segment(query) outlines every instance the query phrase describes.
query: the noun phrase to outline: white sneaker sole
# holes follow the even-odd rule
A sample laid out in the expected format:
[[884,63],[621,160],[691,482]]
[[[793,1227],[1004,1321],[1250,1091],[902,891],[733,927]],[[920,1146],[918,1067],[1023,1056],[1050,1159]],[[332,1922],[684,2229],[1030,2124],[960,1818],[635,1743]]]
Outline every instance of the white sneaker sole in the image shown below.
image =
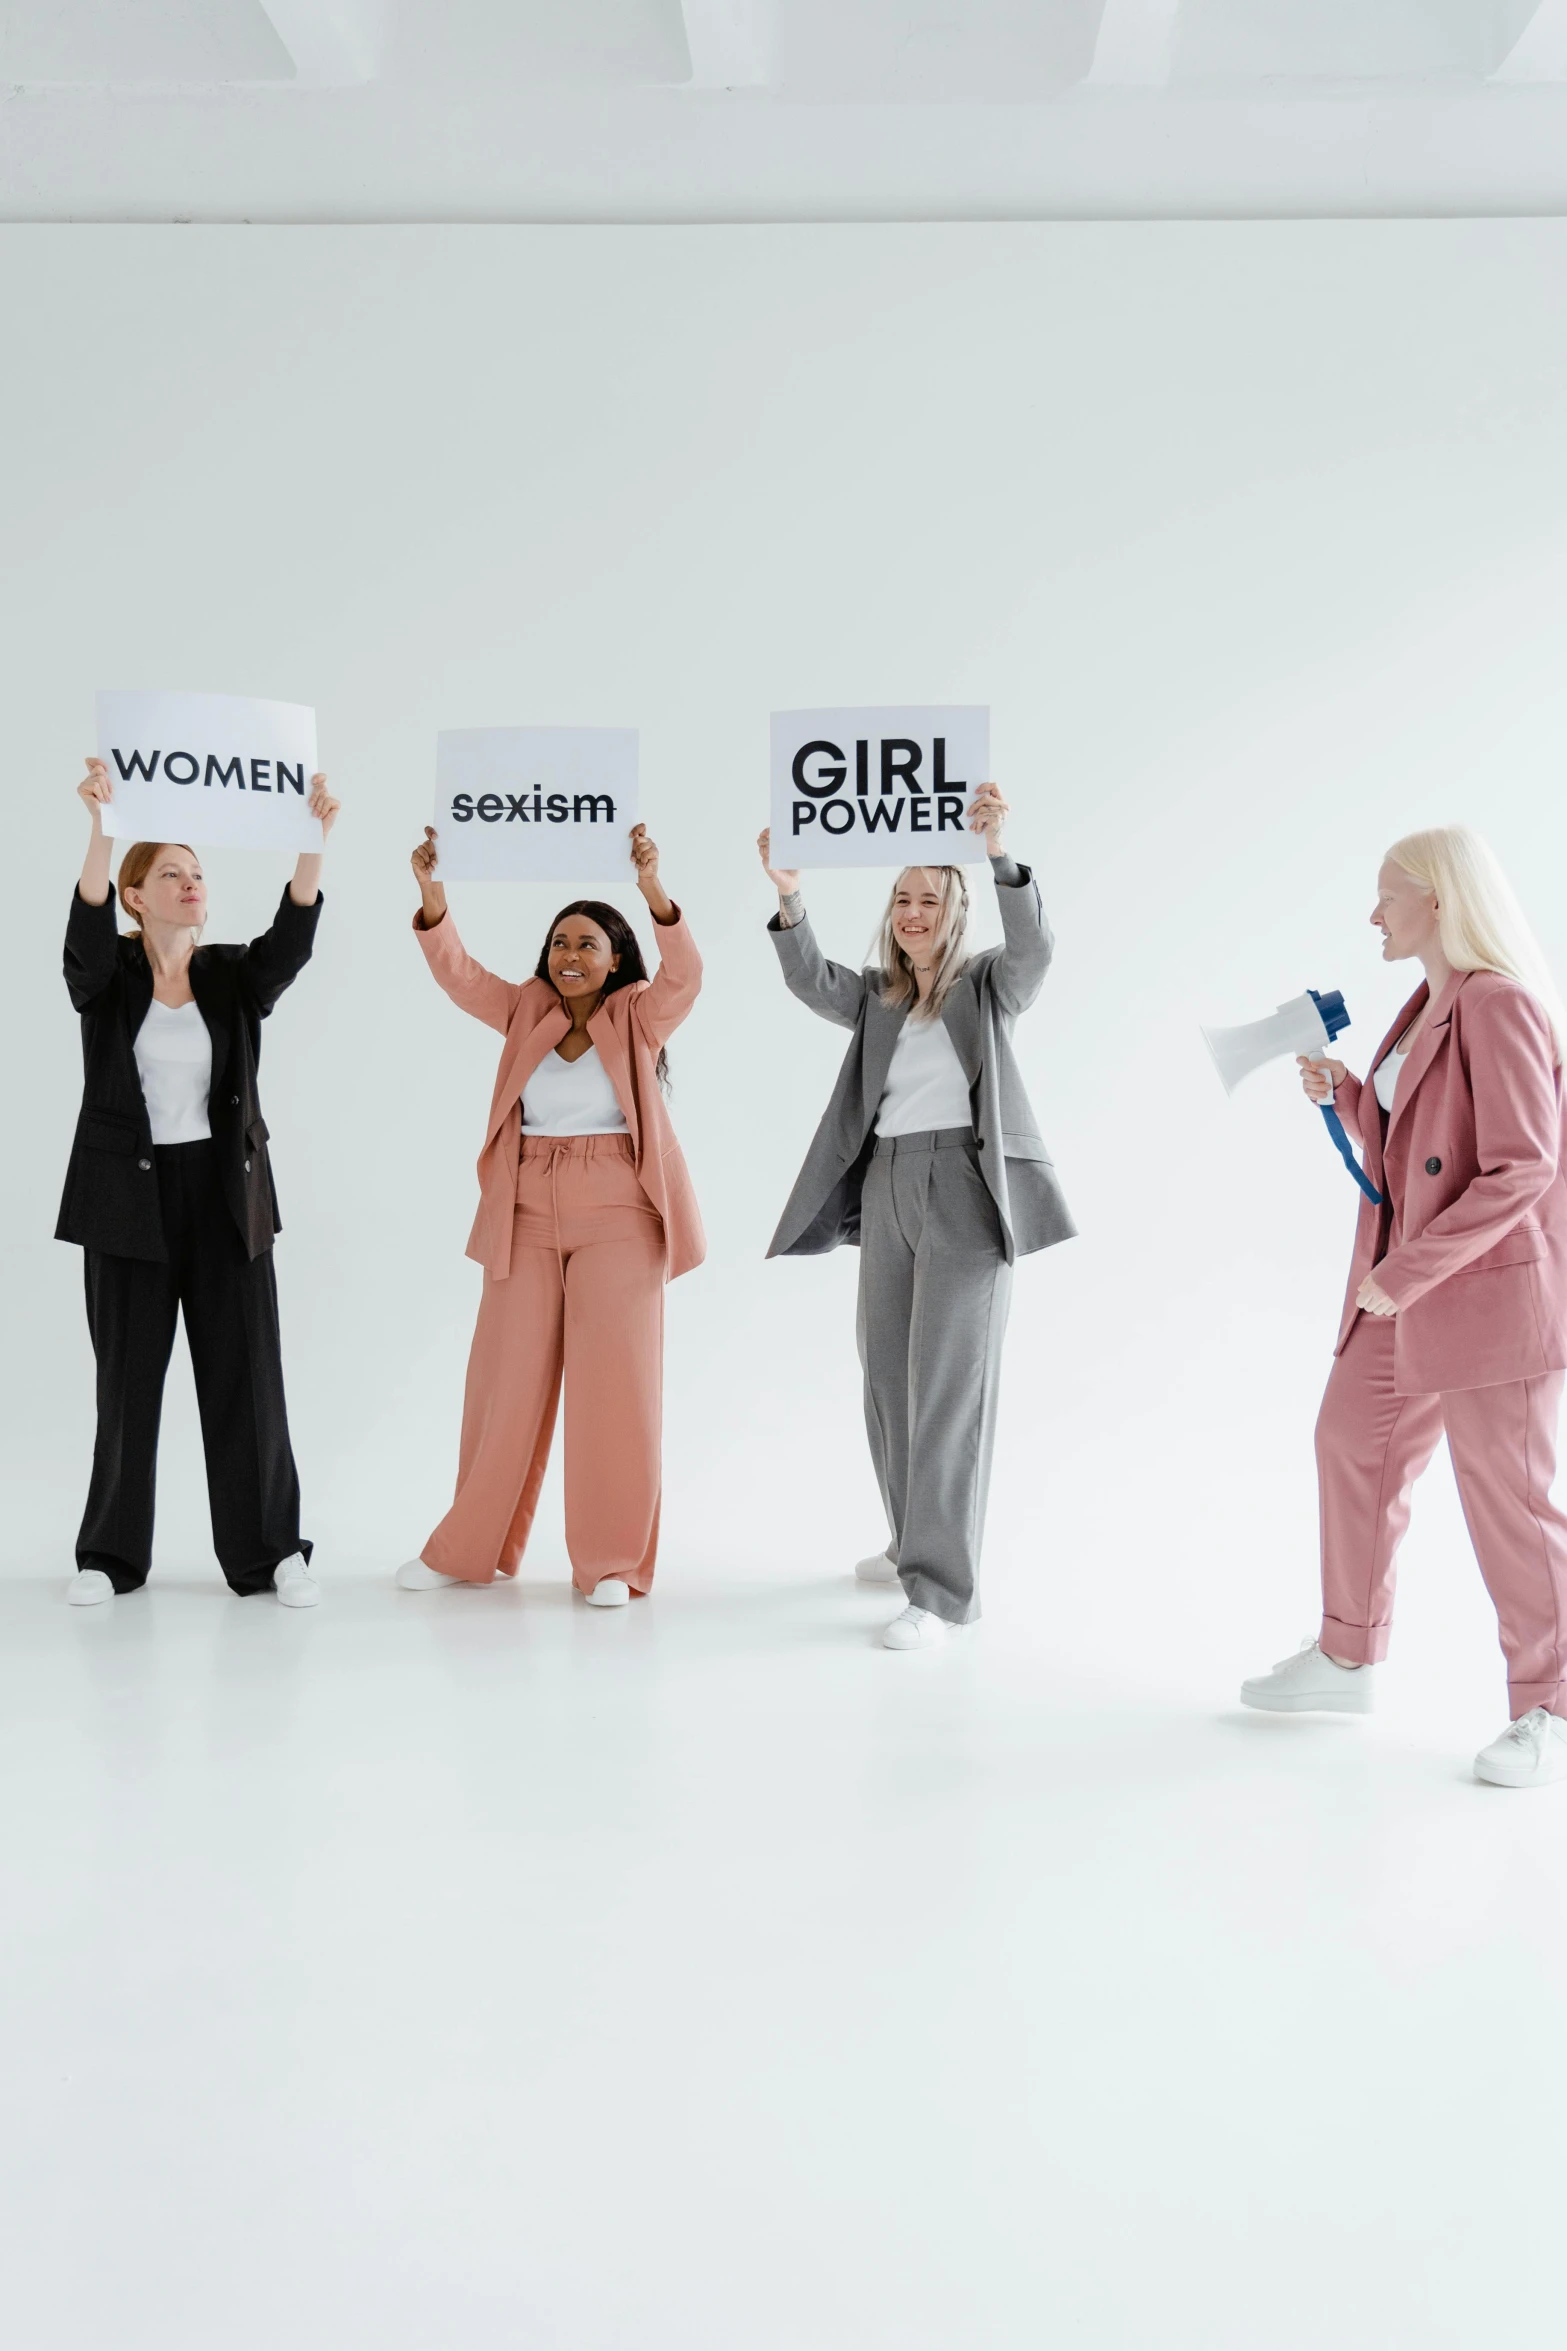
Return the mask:
[[1368,1691],[1365,1695],[1269,1691],[1256,1683],[1243,1683],[1240,1692],[1241,1703],[1255,1710],[1288,1713],[1316,1712],[1367,1715],[1374,1711],[1374,1694]]
[[1489,1765],[1478,1756],[1474,1766],[1475,1778],[1482,1783],[1514,1789],[1528,1789],[1560,1784],[1567,1779],[1567,1765],[1544,1773],[1529,1770],[1514,1775],[1506,1766]]

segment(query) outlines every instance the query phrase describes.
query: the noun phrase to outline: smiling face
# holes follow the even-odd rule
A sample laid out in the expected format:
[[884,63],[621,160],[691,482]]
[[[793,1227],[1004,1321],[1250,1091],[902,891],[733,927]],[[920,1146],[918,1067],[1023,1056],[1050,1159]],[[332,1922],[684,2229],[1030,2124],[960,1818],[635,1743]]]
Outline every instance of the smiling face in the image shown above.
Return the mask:
[[563,918],[551,933],[548,951],[548,969],[550,980],[567,1005],[600,995],[620,963],[604,930],[585,915],[573,915]]
[[939,959],[945,934],[942,891],[938,877],[931,869],[912,867],[901,876],[895,888],[892,906],[892,925],[895,939],[916,969],[928,967]]
[[180,845],[162,844],[140,883],[124,889],[121,897],[126,908],[142,925],[153,924],[200,929],[205,923],[207,915],[207,892],[200,862],[193,850]]
[[1390,962],[1418,956],[1439,943],[1438,901],[1435,893],[1388,859],[1379,870],[1377,902],[1370,919],[1383,937],[1383,959]]

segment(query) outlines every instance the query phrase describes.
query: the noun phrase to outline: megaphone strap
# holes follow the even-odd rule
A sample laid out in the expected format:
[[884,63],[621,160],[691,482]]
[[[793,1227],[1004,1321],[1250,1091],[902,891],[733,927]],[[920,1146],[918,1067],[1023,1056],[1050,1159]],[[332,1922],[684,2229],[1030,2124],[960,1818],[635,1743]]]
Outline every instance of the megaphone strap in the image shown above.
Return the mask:
[[1374,1205],[1381,1205],[1384,1197],[1371,1182],[1356,1159],[1349,1137],[1335,1108],[1328,1102],[1318,1105],[1332,1141],[1361,1190]]

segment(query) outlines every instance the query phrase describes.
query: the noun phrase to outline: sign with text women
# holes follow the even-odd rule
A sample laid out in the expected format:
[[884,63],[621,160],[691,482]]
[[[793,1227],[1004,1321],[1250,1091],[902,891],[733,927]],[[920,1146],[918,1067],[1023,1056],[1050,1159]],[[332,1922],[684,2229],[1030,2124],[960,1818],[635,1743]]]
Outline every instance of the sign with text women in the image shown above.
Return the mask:
[[97,697],[98,750],[113,782],[113,797],[103,805],[103,829],[111,838],[320,853],[324,845],[321,823],[310,812],[312,779],[317,767],[316,716],[310,707],[222,695],[157,692],[100,692]]

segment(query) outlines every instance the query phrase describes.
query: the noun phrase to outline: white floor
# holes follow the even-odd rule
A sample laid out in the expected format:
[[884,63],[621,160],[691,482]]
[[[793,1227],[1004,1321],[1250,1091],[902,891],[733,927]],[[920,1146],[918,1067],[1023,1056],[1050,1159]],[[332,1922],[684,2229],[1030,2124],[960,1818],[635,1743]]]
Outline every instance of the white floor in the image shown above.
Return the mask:
[[1554,2339],[1561,2291],[1567,1790],[1512,1796],[1469,1780],[1470,1731],[1441,1691],[1364,1724],[1246,1717],[1228,1679],[1129,1689],[1053,1662],[1044,1625],[1014,1602],[946,1652],[898,1658],[871,1637],[894,1603],[829,1572],[718,1579],[671,1568],[653,1600],[613,1615],[575,1605],[553,1572],[519,1588],[402,1596],[379,1577],[339,1575],[314,1616],[234,1600],[195,1567],[99,1612],[67,1610],[58,1580],[1,1581],[5,2336],[22,2351],[463,2345],[463,2351],[822,2351],[1338,2345],[1356,2351]]

